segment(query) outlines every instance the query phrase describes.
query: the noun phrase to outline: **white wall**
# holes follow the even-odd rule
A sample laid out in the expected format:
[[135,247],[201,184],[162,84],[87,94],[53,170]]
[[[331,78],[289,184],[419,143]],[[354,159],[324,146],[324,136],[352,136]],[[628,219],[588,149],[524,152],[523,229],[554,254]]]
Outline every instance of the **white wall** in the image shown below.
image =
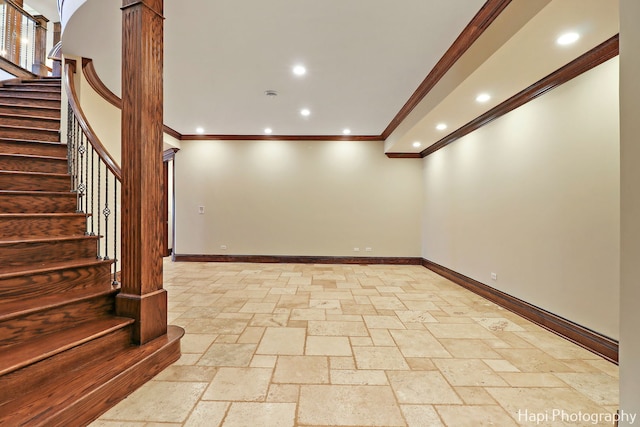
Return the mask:
[[[637,24],[640,17],[640,3],[636,0],[620,0],[620,114],[621,136],[621,308],[620,318],[621,328],[620,353],[620,409],[627,413],[640,414],[640,340],[638,336],[638,328],[640,324],[640,311],[638,305],[640,301],[640,171],[638,165],[640,161],[640,147],[638,143],[640,132],[640,83],[638,79],[640,72],[640,28]],[[632,425],[621,421],[620,426]]]
[[[618,75],[618,59],[615,58],[424,158],[425,208],[423,223],[423,257],[523,300],[615,339],[619,337],[619,176]],[[491,279],[491,272],[497,273],[497,282]]]
[[4,70],[0,69],[0,81],[8,80],[17,78],[14,75],[9,73]]
[[[183,141],[175,159],[176,211],[176,239],[174,247],[177,254],[291,255],[308,256],[367,256],[420,257],[421,163],[420,159],[389,159],[383,154],[383,142],[324,141]],[[205,206],[205,214],[198,214],[198,206]],[[372,247],[372,252],[365,252],[365,247]],[[359,247],[362,251],[354,252],[353,247]],[[229,248],[221,251],[221,245]]]

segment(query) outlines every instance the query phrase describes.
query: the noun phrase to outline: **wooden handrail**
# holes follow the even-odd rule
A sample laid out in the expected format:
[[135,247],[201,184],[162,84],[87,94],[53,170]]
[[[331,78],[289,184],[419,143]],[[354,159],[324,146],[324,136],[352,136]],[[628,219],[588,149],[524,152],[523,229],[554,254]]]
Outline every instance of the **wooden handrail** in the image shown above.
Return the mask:
[[122,100],[105,85],[99,77],[93,65],[92,59],[82,57],[82,68],[83,74],[90,86],[104,99],[114,106],[120,109],[122,108]]
[[[93,60],[90,58],[86,58],[82,57],[82,68],[83,74],[89,84],[101,97],[114,106],[120,109],[122,108],[122,100],[107,87],[102,81],[98,75],[93,65]],[[163,127],[163,131],[167,134],[179,140],[182,140],[182,134],[164,124]]]
[[65,87],[67,92],[69,104],[75,115],[82,129],[88,140],[107,167],[116,177],[120,181],[122,181],[122,170],[108,152],[88,122],[81,107],[77,95],[73,75],[76,71],[76,60],[65,59]]
[[29,13],[24,10],[23,8],[9,0],[5,0],[4,3],[17,10],[17,11],[28,19],[33,20],[31,21],[37,22],[37,19]]

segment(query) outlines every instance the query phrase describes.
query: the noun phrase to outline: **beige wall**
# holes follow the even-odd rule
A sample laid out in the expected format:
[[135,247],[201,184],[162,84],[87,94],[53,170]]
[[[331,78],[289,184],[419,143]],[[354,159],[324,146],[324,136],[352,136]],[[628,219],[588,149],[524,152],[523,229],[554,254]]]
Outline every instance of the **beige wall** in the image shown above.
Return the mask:
[[[615,58],[455,142],[424,159],[425,202],[423,225],[423,257],[617,340],[619,333],[619,184],[618,59]],[[491,272],[497,273],[497,281],[491,279]]]
[[87,119],[92,128],[102,143],[119,166],[121,163],[121,110],[105,100],[97,93],[93,89],[84,77],[81,67],[82,61],[78,57],[77,62],[78,69],[77,73],[80,84],[78,89],[81,105]]
[[[637,23],[640,16],[640,3],[636,0],[620,0],[621,21],[620,42],[620,103],[621,147],[621,310],[620,317],[621,329],[620,352],[620,409],[627,413],[640,414],[640,341],[638,328],[640,324],[640,185],[640,146],[637,139],[640,134],[640,84],[638,80],[640,73],[640,28]],[[632,424],[620,422],[620,426]]]
[[[308,256],[371,256],[420,257],[421,163],[419,159],[388,159],[383,155],[383,142],[324,141],[183,141],[175,159],[176,211],[176,235],[175,248],[177,254],[295,255]],[[205,214],[198,214],[198,206],[205,206]],[[361,252],[354,252],[353,247],[359,247]],[[220,245],[226,245],[228,249],[223,251]]]

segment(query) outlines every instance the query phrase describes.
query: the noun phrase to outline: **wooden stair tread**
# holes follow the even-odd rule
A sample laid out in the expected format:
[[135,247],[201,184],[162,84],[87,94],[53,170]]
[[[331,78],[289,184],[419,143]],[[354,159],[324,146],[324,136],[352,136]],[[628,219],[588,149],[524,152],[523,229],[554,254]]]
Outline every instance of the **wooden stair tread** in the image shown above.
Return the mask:
[[[0,425],[61,426],[68,426],[71,419],[79,425],[86,425],[105,410],[137,388],[179,357],[178,342],[185,332],[182,328],[169,325],[166,334],[141,346],[132,345],[120,352],[92,360],[74,370],[73,375],[60,374],[65,378],[47,378],[38,389],[20,396],[0,407]],[[103,407],[95,408],[96,402],[103,402]]]
[[0,195],[17,196],[19,195],[28,196],[76,196],[76,194],[70,191],[49,191],[27,190],[0,190]]
[[44,121],[49,122],[54,122],[59,123],[60,119],[59,118],[44,116],[40,116],[28,114],[12,113],[4,113],[0,112],[0,120],[3,118],[14,119],[18,118],[19,119],[31,119]]
[[14,142],[23,143],[35,143],[52,145],[61,146],[67,146],[67,144],[63,142],[57,141],[44,141],[38,140],[22,139],[18,138],[0,137],[0,141]]
[[66,174],[59,173],[37,172],[18,171],[4,170],[0,170],[0,174],[8,175],[9,174],[19,175],[26,176],[39,176],[60,177],[67,177],[70,175]]
[[72,217],[84,217],[91,216],[91,214],[86,214],[81,212],[79,213],[0,213],[0,219],[5,218],[44,218],[53,217],[57,218]]
[[18,158],[24,159],[43,160],[66,161],[68,160],[67,157],[47,156],[40,155],[24,154],[1,153],[0,152],[0,156]]
[[39,337],[25,342],[0,349],[0,375],[3,375],[44,359],[104,335],[133,323],[133,319],[113,316],[84,323],[75,327]]
[[0,322],[37,312],[63,306],[68,304],[87,300],[116,293],[118,292],[118,288],[113,288],[107,282],[103,290],[87,292],[83,290],[66,292],[61,294],[54,294],[4,302],[0,302]]
[[[42,106],[24,105],[23,108],[43,109],[50,110],[60,111],[62,107],[58,106]],[[2,102],[0,100],[0,107],[9,107],[11,108],[16,106],[15,104],[11,104]]]
[[28,243],[39,243],[56,242],[78,240],[97,239],[101,236],[92,236],[83,234],[81,235],[51,237],[27,238],[4,239],[0,240],[0,245],[10,245]]
[[0,124],[0,129],[14,129],[21,130],[40,131],[56,133],[58,133],[61,131],[58,129],[52,129],[36,127],[24,126],[16,125],[4,124]]
[[57,262],[46,263],[42,264],[37,267],[32,267],[28,268],[22,267],[13,269],[13,271],[6,271],[0,272],[0,280],[20,276],[26,276],[74,268],[78,268],[102,264],[105,263],[113,263],[113,260],[105,260],[94,258],[89,259],[78,259],[73,261]]

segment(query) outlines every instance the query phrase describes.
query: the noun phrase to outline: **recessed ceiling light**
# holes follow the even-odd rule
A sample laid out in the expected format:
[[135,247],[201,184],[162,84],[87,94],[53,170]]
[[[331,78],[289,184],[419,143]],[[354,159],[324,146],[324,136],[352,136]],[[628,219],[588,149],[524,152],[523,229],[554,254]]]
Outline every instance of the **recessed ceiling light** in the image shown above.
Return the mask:
[[437,131],[438,130],[443,130],[447,129],[447,125],[443,123],[441,123],[436,126]]
[[196,129],[196,133],[201,134],[205,133],[204,132],[204,128],[200,127],[197,127]]
[[414,148],[415,146],[416,148],[421,146],[421,143],[417,141],[412,144]]
[[580,37],[579,33],[574,32],[570,32],[564,34],[557,38],[556,42],[560,45],[569,45],[575,43]]
[[297,65],[293,67],[293,73],[298,76],[300,76],[305,75],[307,70],[306,69],[303,65]]
[[272,129],[267,127],[267,128],[264,129],[264,133],[267,134],[272,134],[273,130]]
[[489,94],[483,93],[481,94],[480,94],[476,97],[476,101],[482,103],[486,102],[491,99],[491,96]]
[[301,115],[306,117],[310,115],[310,110],[306,108],[304,108],[300,110],[300,113]]
[[351,132],[351,130],[347,128],[343,129],[342,133],[345,135],[349,135]]

